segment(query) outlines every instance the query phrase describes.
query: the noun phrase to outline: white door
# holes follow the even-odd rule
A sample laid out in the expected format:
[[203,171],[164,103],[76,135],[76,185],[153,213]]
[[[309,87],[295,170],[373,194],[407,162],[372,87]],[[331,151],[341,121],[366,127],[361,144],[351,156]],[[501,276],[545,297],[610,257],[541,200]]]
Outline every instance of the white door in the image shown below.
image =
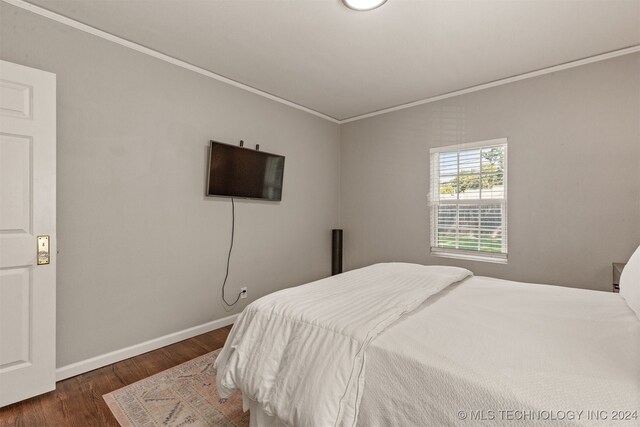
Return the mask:
[[[55,389],[56,226],[56,80],[53,74],[0,60],[0,407]],[[37,247],[39,235],[49,236],[49,264],[38,265]],[[43,251],[39,262],[46,262],[46,257]]]

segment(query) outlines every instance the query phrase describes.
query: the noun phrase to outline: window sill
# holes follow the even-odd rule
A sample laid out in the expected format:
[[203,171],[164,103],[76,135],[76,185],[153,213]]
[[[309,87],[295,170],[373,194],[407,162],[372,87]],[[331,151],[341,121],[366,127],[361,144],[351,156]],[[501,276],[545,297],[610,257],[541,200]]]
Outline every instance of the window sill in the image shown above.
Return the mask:
[[438,257],[449,258],[466,260],[502,264],[508,264],[507,254],[500,254],[492,255],[481,253],[471,253],[464,251],[447,250],[437,249],[432,249],[430,255]]

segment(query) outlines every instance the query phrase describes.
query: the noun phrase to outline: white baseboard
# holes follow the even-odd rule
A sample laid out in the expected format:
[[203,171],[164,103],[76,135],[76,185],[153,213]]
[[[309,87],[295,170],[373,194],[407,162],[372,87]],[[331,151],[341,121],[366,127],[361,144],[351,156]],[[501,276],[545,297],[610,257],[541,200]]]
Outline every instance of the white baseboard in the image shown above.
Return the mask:
[[87,372],[157,349],[228,325],[235,323],[238,313],[230,316],[170,334],[128,347],[61,367],[56,369],[56,381],[60,381]]

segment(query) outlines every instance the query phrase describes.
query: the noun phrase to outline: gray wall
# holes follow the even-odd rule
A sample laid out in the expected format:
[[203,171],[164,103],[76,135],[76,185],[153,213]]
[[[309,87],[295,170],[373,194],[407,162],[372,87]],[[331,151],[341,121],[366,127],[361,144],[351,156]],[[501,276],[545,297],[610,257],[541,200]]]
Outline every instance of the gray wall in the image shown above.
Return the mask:
[[[341,126],[341,224],[345,231],[345,266],[353,268],[380,261],[400,261],[464,266],[480,275],[593,289],[611,290],[611,262],[627,260],[640,241],[640,56],[634,54],[358,121]],[[509,259],[507,265],[455,260],[429,256],[429,213],[426,199],[429,189],[429,148],[508,136],[508,233]]]
[[249,298],[232,311],[237,313],[246,303],[270,292],[330,275],[330,230],[338,224],[339,129],[337,125],[136,52],[0,2],[0,58],[58,74],[58,250],[57,329],[58,367],[227,316],[219,300],[230,236],[231,206],[229,199],[203,198],[208,139],[234,143],[241,139],[286,157],[284,190],[282,203],[246,201],[236,202],[236,238],[226,299],[233,299],[242,285],[249,286]]
[[[459,265],[471,268],[476,274],[597,289],[609,289],[612,261],[627,259],[640,239],[640,55],[628,56],[339,126],[171,65],[0,2],[0,58],[58,74],[58,367],[226,316],[219,298],[230,234],[230,200],[203,197],[208,139],[234,143],[240,139],[287,156],[283,201],[279,203],[237,201],[236,243],[228,289],[229,299],[243,286],[249,286],[249,302],[266,293],[329,275],[330,230],[340,221],[345,230],[346,267],[352,268],[379,261],[402,261]],[[509,265],[457,261],[429,256],[428,207],[428,149],[432,147],[507,136],[509,140]]]

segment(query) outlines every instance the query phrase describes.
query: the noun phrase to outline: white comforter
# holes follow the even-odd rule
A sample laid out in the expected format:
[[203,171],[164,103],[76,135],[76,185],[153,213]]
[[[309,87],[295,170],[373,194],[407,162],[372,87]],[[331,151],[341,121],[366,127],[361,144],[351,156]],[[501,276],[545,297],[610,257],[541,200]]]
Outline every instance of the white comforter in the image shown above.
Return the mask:
[[640,322],[619,294],[544,285],[528,284],[483,277],[470,277],[461,283],[448,288],[390,327],[371,344],[366,355],[366,375],[358,425],[363,427],[414,426],[586,426],[640,426]]
[[236,322],[222,351],[216,361],[218,391],[223,398],[239,388],[245,398],[257,402],[268,415],[272,415],[285,424],[299,426],[351,426],[355,424],[364,381],[364,353],[373,339],[404,314],[414,310],[430,297],[450,285],[472,275],[468,270],[455,267],[429,266],[400,263],[374,265],[308,284],[274,293],[257,300],[246,308]]

